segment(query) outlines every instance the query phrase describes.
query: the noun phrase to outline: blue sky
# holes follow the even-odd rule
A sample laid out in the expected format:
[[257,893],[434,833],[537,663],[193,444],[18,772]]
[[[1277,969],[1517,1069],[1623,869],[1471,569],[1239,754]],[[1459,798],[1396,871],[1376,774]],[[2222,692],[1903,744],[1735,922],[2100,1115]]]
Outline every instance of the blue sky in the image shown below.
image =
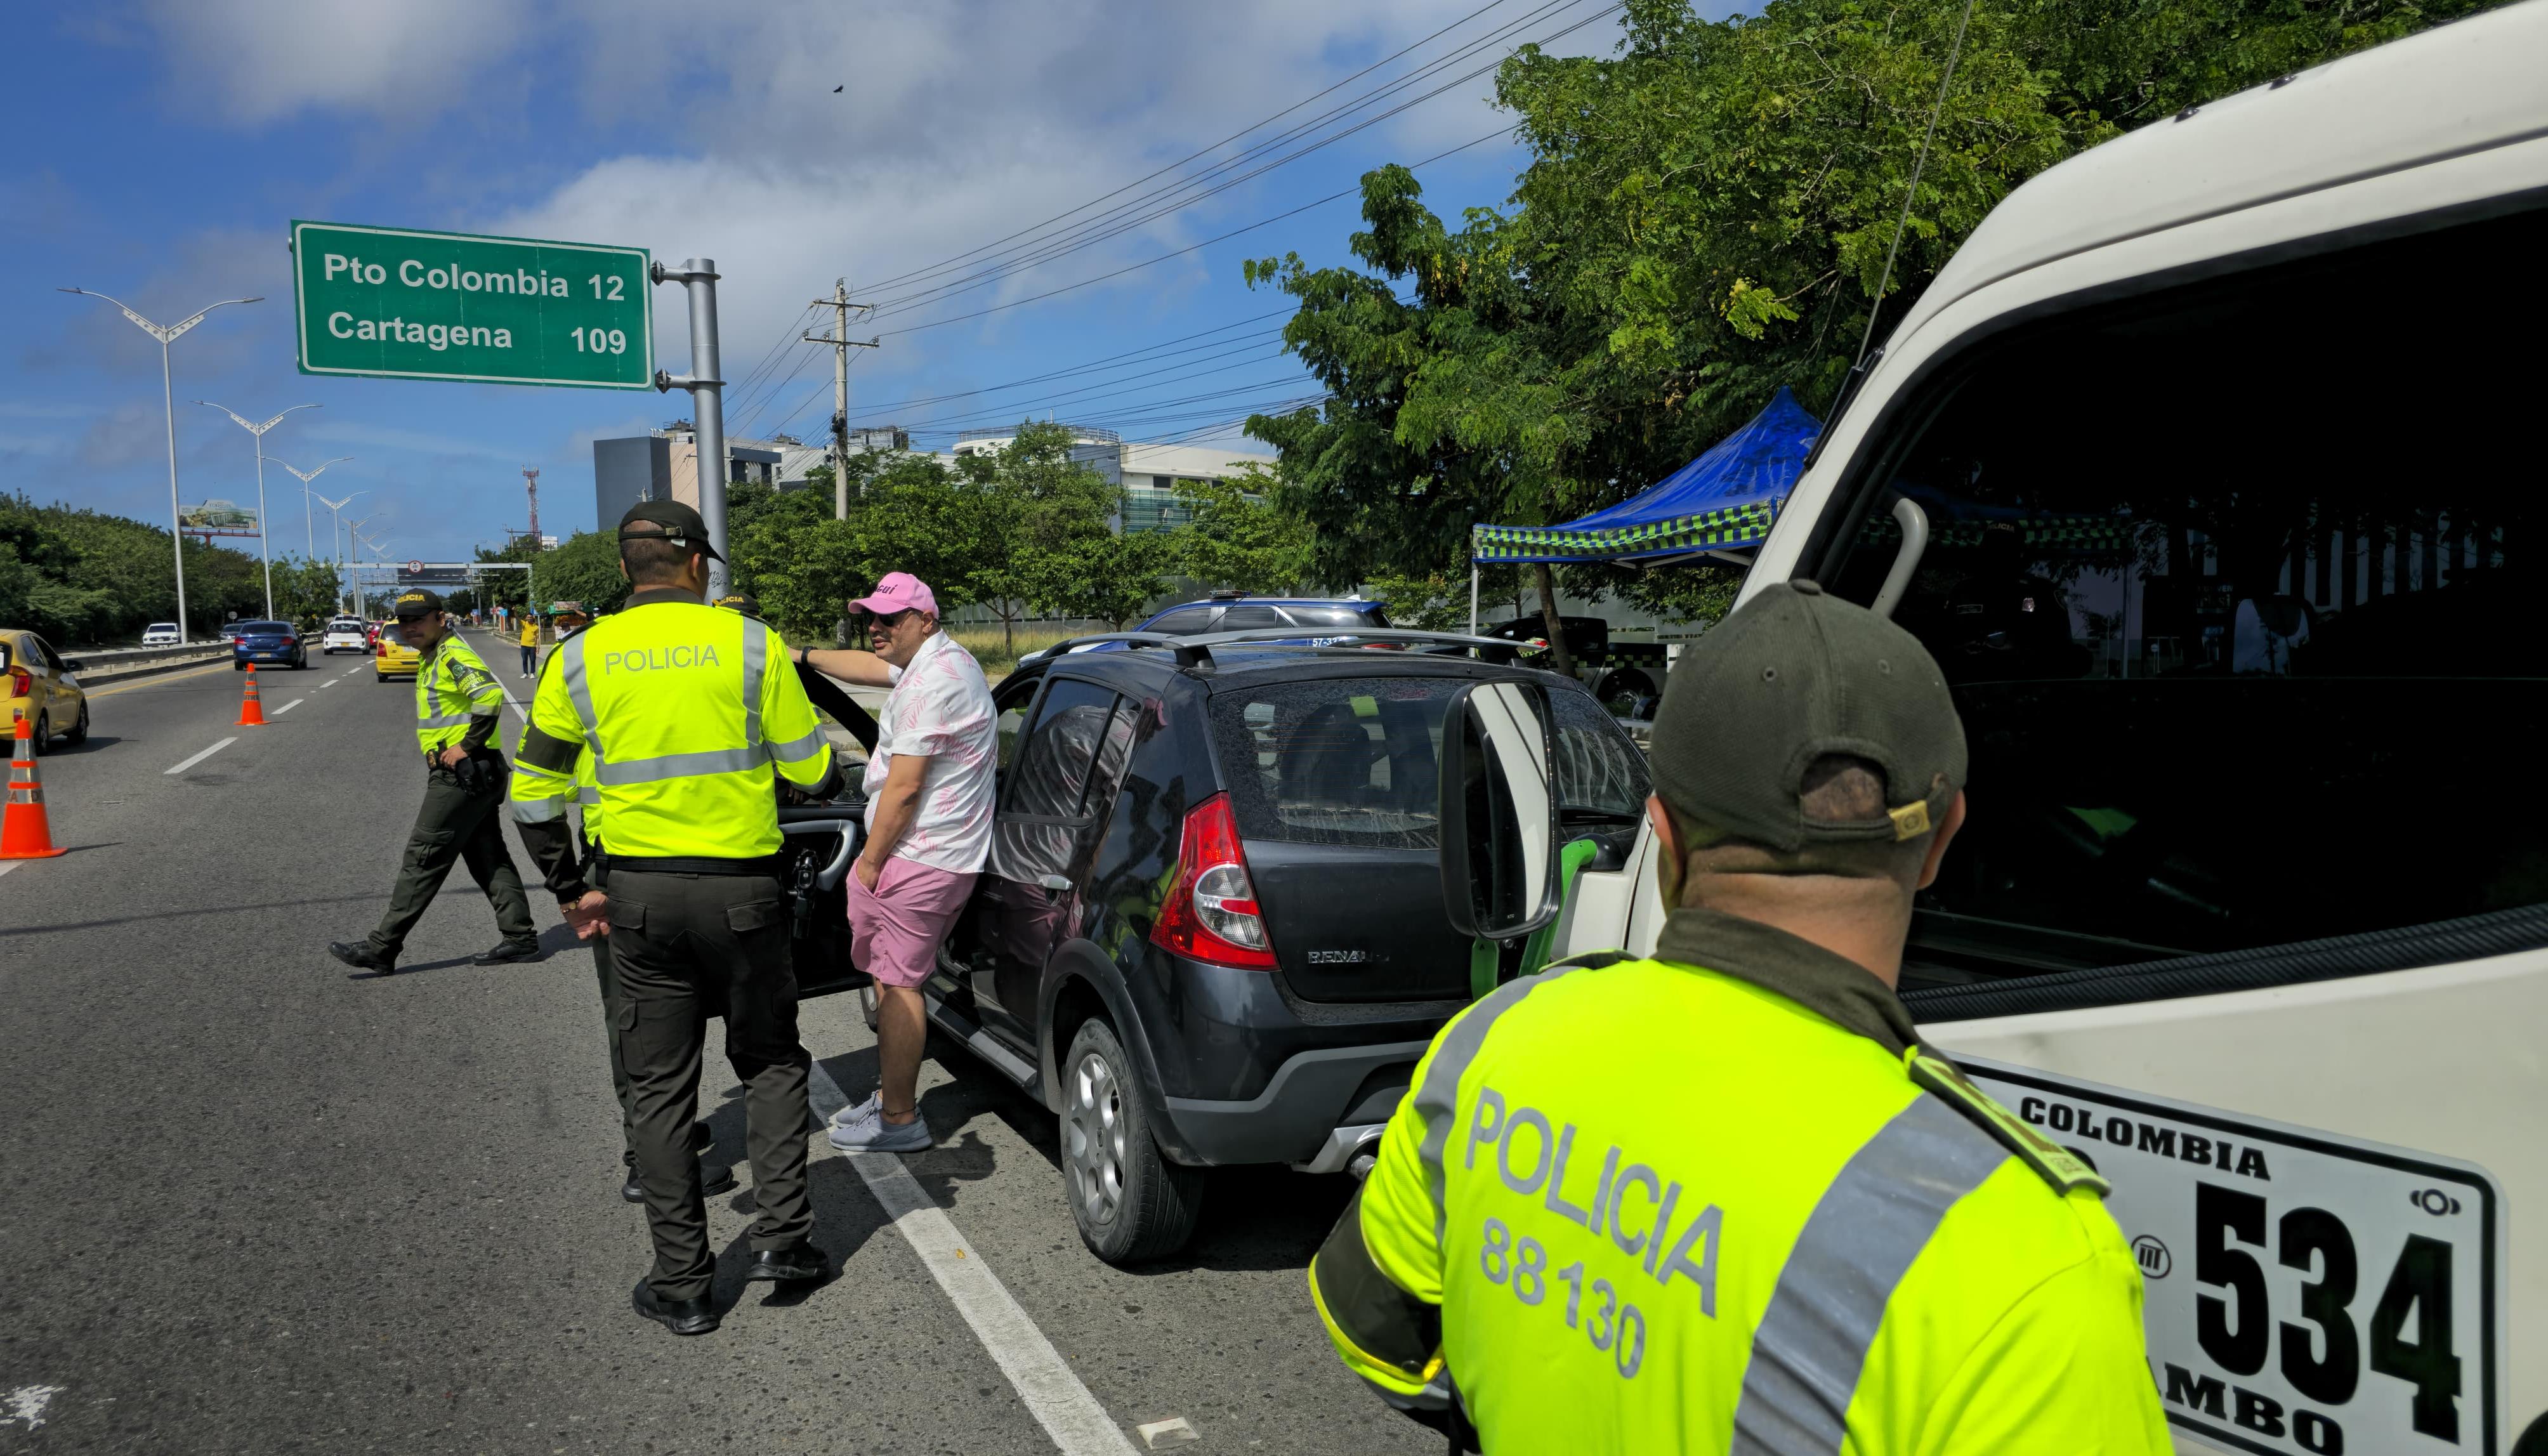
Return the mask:
[[[53,291],[71,285],[114,295],[165,324],[215,300],[262,293],[266,303],[219,310],[173,348],[181,497],[254,502],[252,439],[204,399],[257,419],[311,403],[266,437],[266,454],[304,468],[348,455],[318,482],[394,557],[455,558],[524,523],[521,468],[539,468],[544,530],[592,526],[592,443],[688,413],[686,396],[306,377],[295,370],[286,229],[292,218],[642,245],[667,262],[701,254],[719,262],[730,432],[821,434],[830,415],[830,351],[781,342],[822,321],[800,311],[845,275],[857,296],[901,302],[853,333],[886,338],[853,356],[852,418],[937,431],[1050,412],[1149,439],[1183,435],[1314,388],[1278,347],[1283,296],[1244,289],[1239,260],[1287,250],[1338,262],[1357,215],[1349,198],[1084,288],[1074,286],[1345,191],[1372,165],[1413,161],[1490,136],[1419,173],[1437,210],[1502,203],[1521,159],[1478,70],[1514,44],[1588,21],[1549,48],[1605,51],[1619,34],[1606,0],[1258,0],[886,4],[812,0],[709,8],[647,0],[106,0],[77,8],[12,7],[0,24],[18,60],[6,106],[18,146],[0,180],[0,224],[12,252],[0,433],[8,489],[164,523],[169,506],[156,344],[107,305]],[[1441,94],[1205,199],[1171,192],[1047,256],[987,251],[955,271],[924,271],[1135,183],[1412,45],[1416,48],[1281,120],[1098,207],[1141,197],[1380,86],[1399,88],[1263,155],[1269,161],[1439,87]],[[270,468],[265,485],[276,552],[304,547],[300,483]],[[658,362],[678,373],[688,363],[681,290],[656,289]],[[1059,371],[1064,377],[1008,392],[913,404]],[[930,298],[987,261],[1001,266],[977,286]],[[1182,338],[1181,352],[1081,367]]]

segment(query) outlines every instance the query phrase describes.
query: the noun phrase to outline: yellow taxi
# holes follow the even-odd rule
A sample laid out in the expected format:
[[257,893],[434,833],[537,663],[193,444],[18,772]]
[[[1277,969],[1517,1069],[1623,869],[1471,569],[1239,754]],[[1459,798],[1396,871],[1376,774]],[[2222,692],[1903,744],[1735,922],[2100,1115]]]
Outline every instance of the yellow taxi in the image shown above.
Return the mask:
[[377,681],[386,682],[395,677],[414,678],[421,654],[406,641],[393,620],[380,628],[375,651]]
[[90,718],[85,692],[75,679],[81,663],[61,658],[38,633],[21,629],[0,628],[0,731],[14,738],[16,720],[23,715],[33,726],[32,749],[41,756],[58,739],[63,745],[76,746],[86,741]]

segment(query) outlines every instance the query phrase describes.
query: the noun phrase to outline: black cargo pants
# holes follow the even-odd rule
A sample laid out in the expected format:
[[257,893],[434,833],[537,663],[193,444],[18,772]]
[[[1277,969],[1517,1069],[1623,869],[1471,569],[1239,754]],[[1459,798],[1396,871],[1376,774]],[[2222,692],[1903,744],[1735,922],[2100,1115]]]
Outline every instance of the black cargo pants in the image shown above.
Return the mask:
[[523,884],[501,833],[500,820],[509,774],[500,754],[490,754],[467,761],[456,770],[430,765],[425,792],[384,919],[369,938],[371,947],[386,956],[397,957],[410,932],[434,899],[455,862],[465,863],[473,879],[494,907],[500,932],[505,940],[528,941],[537,938]]
[[629,1128],[656,1254],[653,1290],[668,1302],[707,1297],[713,1272],[698,1166],[690,1144],[706,1018],[723,1009],[728,1059],[746,1084],[747,1141],[758,1213],[749,1237],[755,1251],[786,1247],[810,1235],[813,1218],[806,1182],[810,1057],[799,1042],[789,917],[776,873],[719,874],[654,871],[612,864],[607,871],[610,959],[617,990],[615,1028],[631,1097]]

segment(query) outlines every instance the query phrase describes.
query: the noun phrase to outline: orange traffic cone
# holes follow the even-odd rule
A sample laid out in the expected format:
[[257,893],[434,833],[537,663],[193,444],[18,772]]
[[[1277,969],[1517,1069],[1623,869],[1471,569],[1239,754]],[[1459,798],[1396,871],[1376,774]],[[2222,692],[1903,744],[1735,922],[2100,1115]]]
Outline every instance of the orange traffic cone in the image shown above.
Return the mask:
[[37,775],[32,727],[23,714],[16,717],[14,752],[5,807],[0,807],[0,862],[57,857],[68,852],[52,845],[43,790]]
[[233,726],[268,726],[262,711],[254,665],[247,666],[245,688],[240,717]]

